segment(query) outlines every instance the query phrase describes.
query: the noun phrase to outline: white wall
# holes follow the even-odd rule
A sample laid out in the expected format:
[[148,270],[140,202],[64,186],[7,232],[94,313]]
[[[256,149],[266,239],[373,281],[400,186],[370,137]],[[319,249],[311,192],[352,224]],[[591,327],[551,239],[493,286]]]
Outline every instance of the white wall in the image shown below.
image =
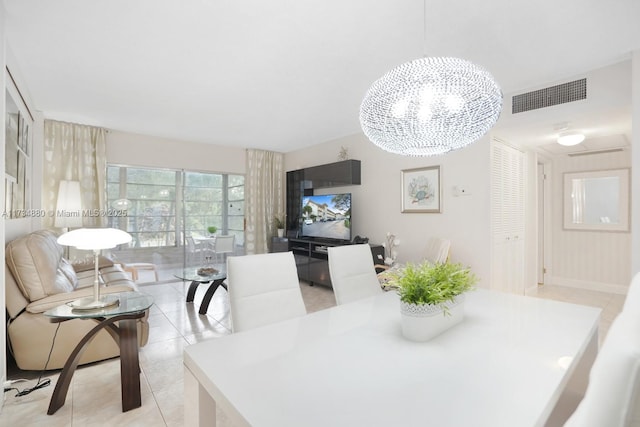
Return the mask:
[[552,272],[551,283],[558,285],[573,286],[589,289],[621,293],[625,293],[630,281],[631,263],[631,232],[615,232],[563,230],[563,173],[570,172],[627,168],[631,167],[631,155],[629,151],[620,152],[571,157],[567,156],[555,156],[553,160],[552,187],[553,206],[552,227]]
[[[31,159],[32,163],[31,188],[31,207],[37,209],[42,206],[43,152],[43,141],[44,125],[42,113],[36,110],[35,105],[32,100],[28,86],[24,79],[11,50],[11,46],[6,46],[6,64],[9,69],[19,91],[19,95],[14,95],[17,103],[21,102],[17,98],[22,98],[25,102],[34,119],[31,131],[32,135],[32,152]],[[23,218],[7,220],[5,223],[5,242],[8,242],[16,238],[38,229],[42,228],[42,218],[36,216]],[[5,87],[11,84],[6,81]]]
[[[0,3],[0,61],[3,65],[0,80],[2,87],[2,95],[0,99],[1,116],[0,123],[4,130],[5,126],[5,101],[6,93],[5,88],[10,85],[5,71],[5,67],[9,69],[22,98],[35,118],[31,131],[32,135],[32,151],[31,190],[31,207],[38,210],[41,206],[42,176],[43,121],[40,112],[36,111],[28,89],[5,38],[4,27],[5,14],[4,3]],[[1,241],[5,243],[17,237],[24,235],[41,227],[41,218],[35,216],[18,219],[6,219],[2,214],[0,225]],[[0,353],[0,382],[4,383],[6,376],[6,321],[4,315],[0,321],[1,334]],[[2,155],[1,170],[4,177],[5,163],[5,134],[3,130],[0,141]],[[5,307],[5,279],[3,273],[0,288],[0,303]],[[5,200],[4,185],[0,185],[0,200]],[[4,243],[0,250],[3,260],[5,255]]]
[[[640,147],[640,50],[636,50],[632,56],[632,139],[631,143],[632,149],[632,163],[634,167],[631,172],[632,180],[631,187],[632,193],[639,194],[636,189],[640,189],[640,149],[633,147]],[[632,197],[631,204],[632,208],[630,217],[632,234],[632,248],[631,255],[632,259],[631,272],[631,276],[640,271],[640,197]]]
[[[9,85],[5,71],[5,66],[9,69],[23,99],[34,117],[34,121],[32,129],[32,154],[31,191],[31,205],[32,209],[38,209],[42,206],[41,199],[42,192],[43,136],[43,121],[42,114],[36,110],[27,86],[12,54],[10,47],[6,43],[4,31],[4,4],[0,2],[0,61],[3,65],[0,80],[4,89]],[[41,218],[36,216],[18,219],[6,219],[1,215],[0,224],[1,241],[5,243],[30,232],[41,228]],[[4,383],[6,376],[6,321],[4,315],[0,321],[1,334],[0,353],[0,382]],[[3,88],[0,100],[1,116],[0,122],[3,129],[5,128],[5,92]],[[4,177],[5,160],[5,134],[3,130],[0,139],[2,156],[1,169]],[[0,303],[5,307],[5,280],[3,274],[0,289]],[[4,185],[0,185],[0,200],[5,200]],[[0,250],[3,260],[5,255],[4,243]],[[0,406],[5,400],[0,400]]]
[[112,130],[108,132],[106,140],[107,163],[134,166],[140,166],[161,168],[186,169],[194,171],[206,171],[236,174],[245,174],[245,149],[173,140]]
[[[393,232],[400,240],[398,261],[420,261],[429,236],[451,238],[451,261],[469,265],[481,280],[480,286],[488,287],[490,273],[489,254],[490,250],[489,217],[489,137],[484,138],[472,146],[442,156],[421,158],[405,157],[388,153],[378,148],[368,141],[364,134],[358,134],[285,154],[285,167],[287,171],[339,161],[337,157],[342,146],[349,149],[349,158],[360,160],[362,164],[362,185],[324,189],[317,194],[342,191],[352,193],[353,234],[369,237],[371,243],[383,243],[386,232]],[[401,170],[435,165],[441,165],[442,213],[401,213]],[[454,197],[451,190],[453,186],[466,186],[471,195]]]
[[[4,70],[6,62],[5,53],[5,17],[4,2],[0,2],[0,62],[3,71],[0,75],[0,81],[2,88],[6,87]],[[0,347],[0,383],[4,384],[7,375],[6,366],[6,316],[2,315],[0,321],[1,338]],[[2,153],[0,169],[2,172],[1,176],[5,175],[5,133],[3,130],[0,137],[0,153]],[[5,119],[6,115],[5,108],[5,89],[0,96],[0,123],[5,130]],[[0,290],[0,303],[2,307],[6,307],[5,296],[5,279],[3,274],[2,276]],[[0,218],[0,241],[5,242],[5,223],[4,214]],[[0,200],[5,200],[4,184],[0,188]],[[3,261],[5,256],[5,245],[3,244],[0,250]],[[0,412],[4,402],[4,398],[0,400]]]

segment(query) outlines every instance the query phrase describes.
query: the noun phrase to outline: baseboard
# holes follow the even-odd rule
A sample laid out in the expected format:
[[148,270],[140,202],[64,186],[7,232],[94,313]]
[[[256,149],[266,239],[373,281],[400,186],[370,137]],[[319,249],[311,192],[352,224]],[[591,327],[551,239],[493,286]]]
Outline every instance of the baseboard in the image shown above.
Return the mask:
[[554,276],[550,278],[550,284],[555,285],[569,287],[602,292],[626,295],[628,290],[628,286],[615,284],[591,281],[579,280]]
[[535,285],[527,287],[524,290],[524,295],[527,296],[536,295],[538,289],[538,285],[536,283]]

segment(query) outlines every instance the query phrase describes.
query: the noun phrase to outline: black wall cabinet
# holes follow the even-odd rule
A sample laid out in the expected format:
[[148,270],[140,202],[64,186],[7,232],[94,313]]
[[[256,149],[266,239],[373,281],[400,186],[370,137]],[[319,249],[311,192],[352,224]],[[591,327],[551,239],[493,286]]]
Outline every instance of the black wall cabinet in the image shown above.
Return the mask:
[[346,160],[338,162],[301,169],[287,172],[286,183],[287,188],[286,192],[287,196],[286,202],[287,218],[287,232],[290,237],[295,237],[301,225],[301,200],[303,195],[313,195],[313,189],[326,188],[351,185],[361,185],[361,162],[358,160]]

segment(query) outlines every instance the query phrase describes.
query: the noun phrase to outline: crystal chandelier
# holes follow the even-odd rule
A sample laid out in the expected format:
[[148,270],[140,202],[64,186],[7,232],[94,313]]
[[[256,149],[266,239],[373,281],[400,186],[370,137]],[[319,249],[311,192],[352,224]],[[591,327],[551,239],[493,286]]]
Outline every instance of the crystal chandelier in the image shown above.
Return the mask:
[[365,135],[375,144],[388,152],[411,156],[425,156],[438,155],[467,146],[482,137],[498,120],[502,106],[502,91],[488,71],[466,60],[449,57],[426,57],[407,62],[391,70],[373,84],[368,91],[360,107],[360,122]]

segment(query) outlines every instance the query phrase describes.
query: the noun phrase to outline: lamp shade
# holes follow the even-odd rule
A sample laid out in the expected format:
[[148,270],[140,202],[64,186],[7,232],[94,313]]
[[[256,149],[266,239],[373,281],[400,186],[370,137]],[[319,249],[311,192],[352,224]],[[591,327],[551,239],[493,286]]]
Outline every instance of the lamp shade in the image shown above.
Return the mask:
[[464,147],[480,139],[498,120],[502,107],[502,91],[490,73],[481,67],[463,59],[448,57],[426,57],[405,63],[393,69],[372,84],[360,106],[360,121],[364,133],[374,144],[389,152],[412,156],[428,156],[441,154]]
[[80,228],[68,232],[61,235],[56,241],[62,245],[75,247],[81,250],[96,250],[112,248],[120,244],[128,243],[132,240],[132,236],[128,232],[113,228]]
[[75,181],[61,180],[59,184],[54,226],[60,228],[72,228],[82,227],[82,215],[81,211],[82,207],[81,198],[80,181]]

